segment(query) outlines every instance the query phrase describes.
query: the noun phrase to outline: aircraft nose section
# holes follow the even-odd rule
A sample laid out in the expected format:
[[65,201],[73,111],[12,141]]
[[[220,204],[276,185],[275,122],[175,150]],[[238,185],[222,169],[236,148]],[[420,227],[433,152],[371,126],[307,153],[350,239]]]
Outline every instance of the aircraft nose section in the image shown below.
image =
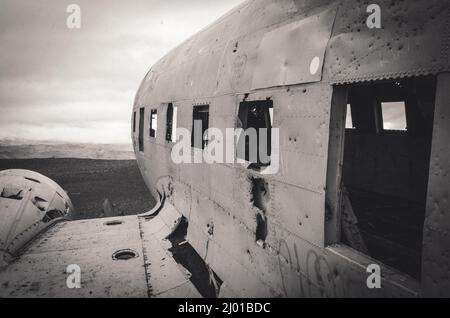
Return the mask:
[[56,183],[50,179],[36,172],[25,170],[14,169],[0,171],[0,266],[5,264],[10,257],[19,254],[26,245],[29,242],[40,233],[44,231],[57,222],[66,219],[70,219],[74,211],[72,203],[66,192]]

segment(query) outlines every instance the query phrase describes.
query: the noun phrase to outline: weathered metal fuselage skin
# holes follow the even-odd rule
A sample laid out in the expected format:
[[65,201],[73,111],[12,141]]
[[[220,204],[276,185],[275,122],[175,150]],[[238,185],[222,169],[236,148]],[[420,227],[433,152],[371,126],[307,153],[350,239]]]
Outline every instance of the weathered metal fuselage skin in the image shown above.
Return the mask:
[[[449,24],[450,3],[439,0],[401,1],[380,0],[382,29],[366,27],[367,8],[373,1],[289,0],[253,0],[244,3],[175,49],[155,65],[146,76],[136,96],[134,110],[139,117],[139,108],[145,108],[145,127],[149,127],[150,109],[158,109],[159,124],[155,139],[150,137],[145,129],[144,151],[138,150],[138,128],[132,134],[137,159],[143,176],[153,195],[162,195],[189,220],[187,239],[197,252],[224,282],[220,296],[275,297],[357,297],[450,296],[448,270],[450,260],[448,231],[450,227],[449,192],[449,153],[448,148],[450,111],[448,87],[450,83]],[[331,107],[335,94],[343,84],[410,77],[423,75],[437,75],[436,117],[432,148],[429,192],[434,187],[439,196],[428,196],[425,220],[421,283],[386,267],[382,268],[382,288],[368,289],[366,267],[375,261],[342,245],[330,235],[329,224],[339,217],[334,206],[326,210],[327,197],[333,194],[333,189],[327,189],[327,179],[339,179],[339,173],[329,167],[329,144],[332,137],[330,122]],[[269,98],[273,101],[274,114],[273,125],[280,133],[280,168],[278,173],[264,176],[237,164],[174,164],[171,158],[172,143],[166,141],[165,123],[167,104],[172,103],[178,110],[178,126],[192,130],[193,105],[210,105],[209,126],[223,130],[236,127],[240,101],[264,100]],[[252,178],[263,178],[269,185],[270,201],[266,212],[268,232],[264,247],[255,242],[258,209],[252,204]]]
[[70,220],[73,216],[74,208],[70,199],[65,191],[57,184],[47,177],[33,171],[17,169],[5,170],[0,172],[0,269],[7,264],[9,260],[20,254],[30,242],[34,240],[40,233],[44,232],[58,222],[65,220]]

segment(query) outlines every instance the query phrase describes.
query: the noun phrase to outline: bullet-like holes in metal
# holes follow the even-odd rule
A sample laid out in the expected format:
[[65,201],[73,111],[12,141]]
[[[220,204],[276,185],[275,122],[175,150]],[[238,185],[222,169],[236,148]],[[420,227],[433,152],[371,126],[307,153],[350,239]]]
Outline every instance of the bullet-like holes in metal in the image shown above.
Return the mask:
[[128,260],[139,257],[139,255],[136,251],[129,249],[123,249],[125,250],[120,250],[115,252],[112,256],[112,259],[115,260]]

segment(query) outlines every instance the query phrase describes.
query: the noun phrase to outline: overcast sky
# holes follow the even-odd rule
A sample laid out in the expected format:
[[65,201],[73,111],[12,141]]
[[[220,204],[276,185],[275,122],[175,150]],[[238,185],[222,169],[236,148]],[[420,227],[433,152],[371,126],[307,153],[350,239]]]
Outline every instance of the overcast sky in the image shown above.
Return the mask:
[[[76,142],[130,143],[130,117],[133,100],[140,83],[151,66],[171,49],[243,1],[239,0],[80,0],[0,0],[0,140],[16,138],[39,140],[52,140]],[[66,11],[68,4],[77,3],[81,8],[81,29],[67,29],[66,20],[69,15]]]

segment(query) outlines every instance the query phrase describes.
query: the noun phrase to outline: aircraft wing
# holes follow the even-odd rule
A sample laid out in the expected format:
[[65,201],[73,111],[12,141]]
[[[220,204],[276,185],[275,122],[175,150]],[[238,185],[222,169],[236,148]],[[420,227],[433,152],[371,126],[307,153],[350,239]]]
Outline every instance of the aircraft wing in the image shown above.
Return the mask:
[[[58,223],[46,232],[37,237],[21,255],[0,272],[0,297],[169,297],[202,297],[190,280],[190,274],[186,269],[176,262],[168,250],[172,246],[167,236],[173,232],[181,220],[181,215],[167,202],[160,209],[155,217],[153,212],[145,215],[65,222]],[[77,286],[78,272],[80,280]]]

